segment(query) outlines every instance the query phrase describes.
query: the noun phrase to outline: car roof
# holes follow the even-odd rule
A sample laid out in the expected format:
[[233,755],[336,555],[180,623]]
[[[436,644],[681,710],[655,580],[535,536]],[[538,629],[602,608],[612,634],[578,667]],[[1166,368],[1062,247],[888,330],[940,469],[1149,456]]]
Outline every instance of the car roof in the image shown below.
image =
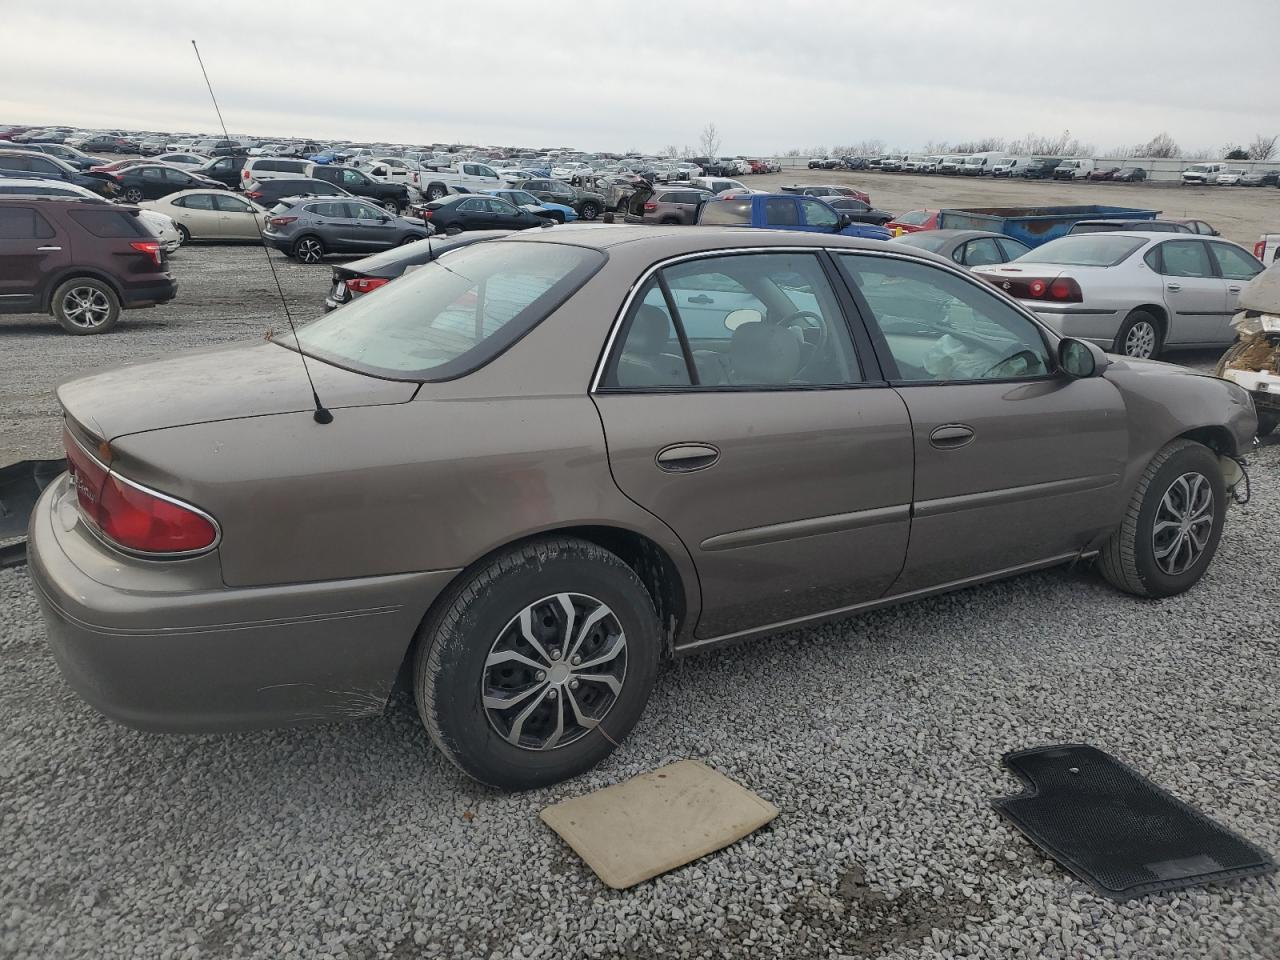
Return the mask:
[[655,259],[687,252],[748,247],[837,247],[855,249],[884,250],[886,242],[834,234],[731,226],[629,225],[588,223],[582,224],[558,225],[550,229],[521,231],[503,242],[561,242],[605,251],[625,245],[637,250],[653,248]]
[[1012,240],[1026,246],[1023,242],[1004,234],[991,231],[956,229],[920,231],[904,234],[902,239],[913,237],[940,237],[951,240],[964,240],[984,238],[996,238]]

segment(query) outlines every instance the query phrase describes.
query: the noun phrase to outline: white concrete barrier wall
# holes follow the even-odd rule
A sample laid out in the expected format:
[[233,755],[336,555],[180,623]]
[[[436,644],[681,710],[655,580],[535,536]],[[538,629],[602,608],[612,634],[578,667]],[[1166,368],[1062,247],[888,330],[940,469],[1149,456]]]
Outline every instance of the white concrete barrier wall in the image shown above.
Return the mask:
[[[1181,171],[1196,163],[1213,162],[1225,163],[1228,167],[1244,169],[1248,172],[1272,170],[1280,170],[1280,158],[1264,161],[1212,161],[1185,159],[1093,157],[1099,167],[1116,166],[1138,166],[1146,169],[1150,182],[1178,183],[1181,179]],[[786,170],[807,170],[809,157],[779,157],[770,159]]]

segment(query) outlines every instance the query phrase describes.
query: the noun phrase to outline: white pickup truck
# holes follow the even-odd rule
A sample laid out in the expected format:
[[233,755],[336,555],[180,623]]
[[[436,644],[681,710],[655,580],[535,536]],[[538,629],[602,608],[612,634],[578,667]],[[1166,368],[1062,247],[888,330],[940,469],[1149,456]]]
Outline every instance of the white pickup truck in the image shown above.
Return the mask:
[[435,169],[423,165],[413,176],[412,185],[428,200],[437,200],[451,193],[481,192],[507,187],[508,183],[499,171],[484,163],[465,161],[460,161]]
[[1254,256],[1265,265],[1269,266],[1280,261],[1280,233],[1263,234],[1254,245]]

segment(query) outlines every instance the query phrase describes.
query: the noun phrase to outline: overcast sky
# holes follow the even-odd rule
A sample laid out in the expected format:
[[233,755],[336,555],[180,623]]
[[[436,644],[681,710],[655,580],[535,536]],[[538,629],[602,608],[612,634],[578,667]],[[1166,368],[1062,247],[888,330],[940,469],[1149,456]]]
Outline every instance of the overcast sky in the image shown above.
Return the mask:
[[2,1],[5,42],[0,60],[0,123],[50,123],[171,132],[214,132],[218,126],[189,41],[198,40],[231,133],[417,143],[441,141],[656,152],[668,144],[695,147],[708,120],[720,127],[723,154],[758,154],[879,139],[910,150],[931,141],[1069,131],[1100,150],[1142,141],[1165,129],[1185,148],[1212,147],[1279,132],[1280,4],[1272,0],[1086,0],[1033,4],[896,0],[886,4],[830,0],[645,2],[528,0],[386,0],[105,5],[100,0]]

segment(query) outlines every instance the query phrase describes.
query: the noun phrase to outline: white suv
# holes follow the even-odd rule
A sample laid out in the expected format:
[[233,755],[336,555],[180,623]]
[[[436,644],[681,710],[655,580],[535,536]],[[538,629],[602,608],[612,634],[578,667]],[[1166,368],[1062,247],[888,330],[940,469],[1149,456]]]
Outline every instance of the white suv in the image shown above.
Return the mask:
[[261,182],[273,179],[300,179],[309,177],[313,164],[308,160],[276,157],[252,157],[246,161],[241,173],[241,190],[254,191]]

